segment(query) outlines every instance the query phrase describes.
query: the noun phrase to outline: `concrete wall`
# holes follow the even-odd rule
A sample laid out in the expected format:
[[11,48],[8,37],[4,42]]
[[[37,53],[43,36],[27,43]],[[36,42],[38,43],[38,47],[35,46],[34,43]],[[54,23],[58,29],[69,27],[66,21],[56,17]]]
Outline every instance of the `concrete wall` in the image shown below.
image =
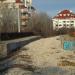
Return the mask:
[[0,43],[0,58],[8,56],[7,55],[7,45],[3,43]]
[[30,36],[32,37],[27,37],[19,39],[11,40],[2,42],[1,44],[0,42],[0,58],[5,57],[11,53],[12,52],[18,50],[23,47],[27,44],[36,40],[40,39],[40,36]]

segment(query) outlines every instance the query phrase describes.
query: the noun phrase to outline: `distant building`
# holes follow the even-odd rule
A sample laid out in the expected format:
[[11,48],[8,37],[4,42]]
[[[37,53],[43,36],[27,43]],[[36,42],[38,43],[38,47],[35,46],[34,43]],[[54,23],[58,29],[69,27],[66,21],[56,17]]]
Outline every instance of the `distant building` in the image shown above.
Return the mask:
[[[17,3],[22,4],[22,3],[26,6],[24,7],[28,7],[32,5],[32,0],[4,0],[3,3],[7,3],[12,5],[13,3]],[[0,2],[1,2],[1,1],[0,0]]]
[[75,27],[75,15],[72,11],[68,10],[62,10],[64,11],[60,11],[57,15],[53,17],[53,27],[54,31],[55,29],[66,28],[70,28]]
[[6,0],[2,2],[8,4],[8,8],[16,8],[18,11],[17,10],[18,14],[18,32],[20,32],[25,31],[27,24],[26,26],[26,22],[28,22],[28,20],[31,14],[30,11],[31,13],[32,1],[33,0]]

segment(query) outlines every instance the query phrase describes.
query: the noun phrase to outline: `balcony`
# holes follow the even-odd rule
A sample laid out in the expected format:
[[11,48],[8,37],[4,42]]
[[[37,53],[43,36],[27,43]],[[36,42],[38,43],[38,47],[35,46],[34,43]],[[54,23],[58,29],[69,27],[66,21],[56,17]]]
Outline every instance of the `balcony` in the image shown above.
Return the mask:
[[27,16],[21,16],[21,20],[28,20],[30,18]]
[[28,12],[28,9],[26,8],[22,9],[24,8],[20,9],[21,13]]
[[23,22],[20,24],[24,26],[26,23],[27,22]]

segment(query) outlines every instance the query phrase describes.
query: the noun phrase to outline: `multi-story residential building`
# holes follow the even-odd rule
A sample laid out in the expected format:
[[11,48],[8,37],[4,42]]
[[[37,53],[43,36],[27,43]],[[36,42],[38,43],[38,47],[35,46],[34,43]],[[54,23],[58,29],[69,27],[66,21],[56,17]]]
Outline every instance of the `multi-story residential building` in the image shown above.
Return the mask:
[[[4,0],[2,1],[3,3],[8,3],[8,4],[11,4],[11,5],[15,3],[16,4],[16,3],[22,4],[23,3],[25,5],[25,7],[28,7],[32,5],[32,0]],[[0,2],[1,2],[1,1]]]
[[64,11],[60,11],[57,15],[53,17],[53,27],[54,31],[56,29],[64,28],[68,28],[75,27],[75,15],[72,11],[68,10],[62,10]]
[[32,4],[32,0],[5,0],[1,2],[8,4],[8,8],[16,8],[17,9],[18,17],[18,32],[23,31],[27,30],[26,29],[27,24],[26,26],[26,24],[30,16],[30,13]]

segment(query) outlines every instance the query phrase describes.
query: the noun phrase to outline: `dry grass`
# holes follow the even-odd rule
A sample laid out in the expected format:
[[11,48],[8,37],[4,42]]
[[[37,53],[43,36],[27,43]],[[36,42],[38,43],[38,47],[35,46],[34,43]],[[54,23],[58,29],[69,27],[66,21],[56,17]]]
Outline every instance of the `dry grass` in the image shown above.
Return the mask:
[[75,39],[75,37],[68,35],[64,35],[63,37],[63,41],[74,41]]
[[63,56],[59,58],[62,59],[62,60],[67,58]]
[[75,62],[72,62],[67,60],[63,60],[57,65],[60,66],[75,66]]

